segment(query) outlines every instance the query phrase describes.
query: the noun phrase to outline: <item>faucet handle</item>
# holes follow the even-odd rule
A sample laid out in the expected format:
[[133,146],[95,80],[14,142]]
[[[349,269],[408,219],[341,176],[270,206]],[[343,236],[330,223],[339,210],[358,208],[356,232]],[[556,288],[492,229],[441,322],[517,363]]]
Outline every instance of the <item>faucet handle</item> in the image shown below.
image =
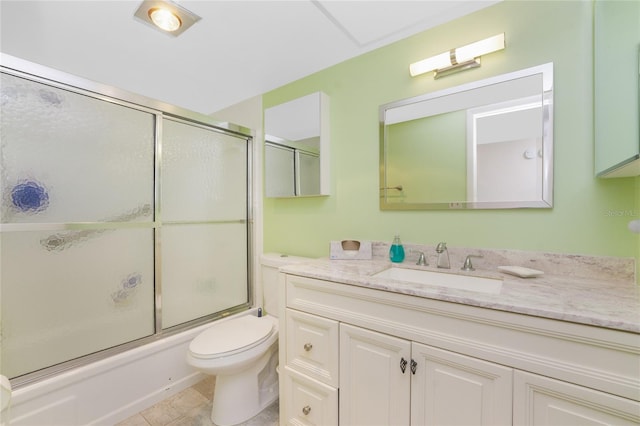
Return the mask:
[[446,243],[447,242],[441,242],[437,244],[436,251],[437,253],[441,253],[447,250]]
[[429,265],[428,264],[426,260],[425,256],[423,252],[420,252],[419,258],[417,262],[416,261],[416,265],[425,266]]
[[461,270],[466,271],[474,271],[475,269],[472,264],[471,259],[473,257],[480,258],[484,257],[481,255],[468,255],[466,258],[462,267]]

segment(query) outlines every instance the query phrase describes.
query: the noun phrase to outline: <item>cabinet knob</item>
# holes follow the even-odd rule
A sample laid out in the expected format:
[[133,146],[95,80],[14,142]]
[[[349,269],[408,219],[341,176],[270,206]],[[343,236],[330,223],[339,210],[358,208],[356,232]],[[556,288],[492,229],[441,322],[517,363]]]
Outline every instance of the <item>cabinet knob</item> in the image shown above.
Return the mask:
[[303,345],[305,351],[307,351],[307,352],[311,350],[313,346],[311,343],[306,343],[305,345],[304,343],[304,347]]
[[403,374],[405,373],[406,367],[408,363],[408,362],[403,356],[400,361],[400,368]]
[[307,406],[303,407],[302,411],[305,416],[309,414],[311,410],[311,408],[308,404]]

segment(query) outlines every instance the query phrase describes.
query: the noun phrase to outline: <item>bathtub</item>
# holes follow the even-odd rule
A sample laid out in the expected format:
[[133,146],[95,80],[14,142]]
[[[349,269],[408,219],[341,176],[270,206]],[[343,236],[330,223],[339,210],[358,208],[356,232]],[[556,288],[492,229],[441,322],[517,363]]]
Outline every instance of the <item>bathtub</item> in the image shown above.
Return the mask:
[[[212,324],[208,323],[104,359],[13,390],[9,412],[9,426],[94,425],[113,425],[161,401],[202,380],[206,376],[187,365],[185,358],[190,340]],[[236,316],[254,313],[254,308],[218,321],[223,321]]]

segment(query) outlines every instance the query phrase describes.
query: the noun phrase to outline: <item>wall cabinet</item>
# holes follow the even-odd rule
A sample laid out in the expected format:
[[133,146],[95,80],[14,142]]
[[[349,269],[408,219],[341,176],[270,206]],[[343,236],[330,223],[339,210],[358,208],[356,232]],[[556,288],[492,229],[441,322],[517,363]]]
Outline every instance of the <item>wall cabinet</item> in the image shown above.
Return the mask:
[[640,129],[639,104],[640,90],[639,86],[640,60],[639,54],[640,38],[640,1],[631,1],[595,0],[594,5],[594,53],[595,151],[595,171],[599,177],[620,177],[640,175]]
[[281,274],[280,343],[280,418],[283,425],[511,425],[560,426],[575,425],[640,425],[640,342],[637,334],[469,306],[292,275]]

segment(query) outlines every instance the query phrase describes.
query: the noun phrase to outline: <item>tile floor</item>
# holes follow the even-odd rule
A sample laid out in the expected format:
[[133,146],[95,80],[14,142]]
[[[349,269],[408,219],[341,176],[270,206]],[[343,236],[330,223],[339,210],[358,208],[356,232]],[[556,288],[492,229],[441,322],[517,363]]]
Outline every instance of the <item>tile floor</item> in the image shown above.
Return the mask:
[[[215,377],[209,377],[171,397],[117,424],[116,426],[214,426],[210,418]],[[277,426],[279,421],[278,412],[278,403],[277,401],[257,416],[242,424],[244,426]]]

